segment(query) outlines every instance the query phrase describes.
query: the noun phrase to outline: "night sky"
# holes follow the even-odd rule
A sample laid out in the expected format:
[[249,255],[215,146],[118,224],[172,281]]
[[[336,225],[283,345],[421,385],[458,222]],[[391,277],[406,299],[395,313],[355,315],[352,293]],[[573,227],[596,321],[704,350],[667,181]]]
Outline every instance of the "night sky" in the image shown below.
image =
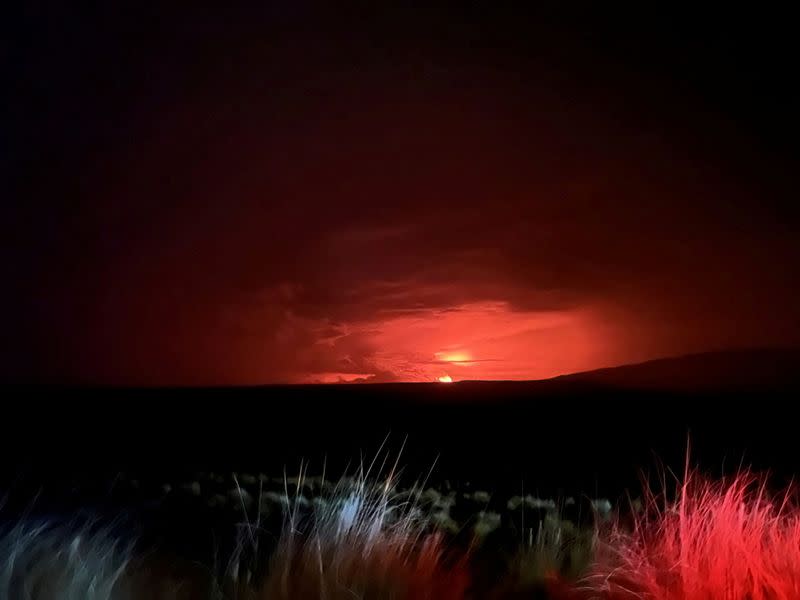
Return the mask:
[[461,379],[530,379],[705,350],[800,344],[798,148],[797,40],[788,15],[704,9],[560,6],[539,2],[536,11],[501,2],[464,2],[459,9],[403,6],[390,2],[330,3],[335,9],[300,1],[222,8],[145,9],[115,2],[88,12],[65,3],[31,2],[6,24],[0,153],[3,234],[0,369],[4,380],[97,384],[174,385]]

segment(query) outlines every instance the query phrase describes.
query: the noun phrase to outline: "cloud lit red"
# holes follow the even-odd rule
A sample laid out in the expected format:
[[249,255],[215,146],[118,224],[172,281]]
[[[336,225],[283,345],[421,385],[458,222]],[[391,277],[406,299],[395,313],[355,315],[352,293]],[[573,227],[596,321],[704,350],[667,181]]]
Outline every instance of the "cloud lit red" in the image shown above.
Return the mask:
[[[112,149],[81,157],[74,170],[80,196],[55,207],[28,237],[42,242],[13,268],[25,274],[25,285],[8,298],[20,304],[13,324],[9,371],[22,364],[34,379],[151,384],[256,384],[273,382],[416,381],[537,378],[668,355],[740,346],[800,343],[796,274],[800,259],[794,230],[764,204],[773,194],[749,143],[725,144],[736,156],[705,152],[696,132],[734,137],[739,133],[702,110],[702,127],[688,130],[652,115],[672,101],[633,102],[642,86],[613,90],[530,62],[523,71],[479,65],[445,55],[418,64],[406,51],[351,69],[352,55],[334,56],[308,44],[298,53],[292,40],[263,54],[264,68],[230,79],[228,62],[205,70],[202,79],[183,86],[193,70],[173,69],[163,82],[157,106],[140,101],[125,122],[133,123]],[[42,196],[60,198],[61,187]]]
[[[482,302],[438,309],[423,309],[381,316],[373,320],[341,324],[339,336],[316,341],[314,345],[322,361],[345,367],[339,375],[331,371],[302,375],[299,380],[314,382],[359,380],[354,374],[361,370],[361,380],[435,381],[446,374],[455,381],[470,379],[520,379],[543,378],[590,368],[614,358],[615,350],[603,337],[590,313],[582,310],[564,311],[515,311],[505,302]],[[353,348],[361,348],[360,355],[354,353]]]

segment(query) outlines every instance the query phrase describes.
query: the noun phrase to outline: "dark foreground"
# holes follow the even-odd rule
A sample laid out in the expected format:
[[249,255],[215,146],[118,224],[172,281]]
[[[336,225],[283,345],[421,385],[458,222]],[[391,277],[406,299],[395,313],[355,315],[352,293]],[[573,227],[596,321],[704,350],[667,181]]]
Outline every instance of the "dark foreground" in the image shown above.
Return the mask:
[[373,457],[389,435],[385,448],[399,454],[412,480],[434,467],[431,481],[462,486],[472,484],[512,496],[525,485],[544,497],[584,494],[613,497],[640,483],[641,470],[665,466],[682,470],[689,440],[692,460],[713,471],[734,470],[744,463],[758,470],[769,469],[778,477],[793,477],[800,462],[800,448],[794,441],[797,426],[789,412],[799,390],[800,351],[753,351],[696,356],[536,382],[465,382],[453,384],[403,384],[190,389],[154,389],[19,387],[5,389],[5,416],[0,437],[0,465],[6,485],[21,478],[42,479],[98,474],[107,477],[121,471],[142,471],[185,477],[196,471],[291,473],[305,460],[316,473],[324,466],[337,477],[361,458]]
[[[191,389],[74,388],[33,386],[5,388],[6,412],[0,444],[3,501],[0,522],[5,542],[27,538],[14,529],[24,523],[66,523],[68,528],[92,527],[96,524],[113,539],[134,540],[147,556],[160,558],[144,572],[161,573],[168,582],[186,577],[199,584],[203,598],[212,585],[239,585],[231,565],[272,586],[264,557],[286,539],[287,517],[334,514],[348,522],[358,507],[332,483],[344,475],[367,475],[380,481],[392,474],[392,505],[416,510],[409,540],[441,533],[435,553],[470,557],[470,593],[456,597],[483,597],[498,580],[541,586],[576,577],[590,567],[599,525],[637,518],[634,500],[649,488],[683,473],[689,445],[691,462],[713,477],[740,471],[743,465],[770,472],[767,486],[778,488],[797,474],[800,458],[790,406],[798,392],[798,351],[762,351],[697,356],[535,382],[465,382],[453,384],[413,384]],[[753,517],[780,528],[775,543],[795,544],[800,537],[800,520],[777,521],[755,501]],[[728,496],[714,492],[701,496],[698,530],[714,532],[704,520],[729,511]],[[735,569],[775,568],[773,557],[786,555],[779,547],[745,557],[750,562]],[[708,545],[760,543],[731,527]],[[336,541],[325,553],[339,567],[339,552],[351,542],[327,531],[322,538]],[[261,558],[241,552],[256,542]],[[660,556],[676,549],[661,539]],[[217,597],[283,597],[275,589],[266,595]],[[357,527],[361,544],[372,539]],[[362,518],[371,524],[378,513],[372,512]],[[397,557],[397,565],[408,565],[406,555]],[[715,571],[718,586],[727,577]]]

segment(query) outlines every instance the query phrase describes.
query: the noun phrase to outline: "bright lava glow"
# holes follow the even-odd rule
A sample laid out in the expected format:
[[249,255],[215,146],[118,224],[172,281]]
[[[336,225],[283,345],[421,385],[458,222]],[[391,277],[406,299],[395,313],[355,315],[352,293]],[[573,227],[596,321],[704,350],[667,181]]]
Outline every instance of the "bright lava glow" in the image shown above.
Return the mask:
[[441,376],[438,378],[438,382],[443,383],[451,383],[453,382],[452,378],[448,375],[443,375],[445,376]]
[[536,379],[628,362],[631,355],[621,356],[614,341],[618,336],[616,330],[608,328],[594,311],[581,309],[556,311],[524,310],[499,301],[491,302],[455,304],[445,309],[423,308],[397,313],[381,313],[375,319],[340,323],[334,328],[327,321],[290,318],[291,330],[304,331],[319,338],[298,361],[311,367],[305,374],[301,369],[294,381],[300,383],[373,382],[403,381],[438,382],[440,377],[448,375],[456,382],[464,380],[513,380]]
[[446,362],[459,365],[464,364],[470,364],[472,357],[466,352],[460,351],[462,352],[435,352],[436,359]]

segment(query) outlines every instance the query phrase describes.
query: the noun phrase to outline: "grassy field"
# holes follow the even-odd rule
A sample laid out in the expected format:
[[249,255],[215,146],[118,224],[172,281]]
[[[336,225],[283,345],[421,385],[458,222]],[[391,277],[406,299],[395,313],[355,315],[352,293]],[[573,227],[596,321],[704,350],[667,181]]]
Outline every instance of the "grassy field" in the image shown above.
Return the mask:
[[112,520],[22,518],[7,524],[0,534],[0,597],[11,600],[232,599],[421,599],[504,598],[698,600],[795,600],[800,597],[800,511],[791,494],[770,495],[765,480],[744,472],[728,480],[712,481],[688,469],[681,478],[666,480],[658,494],[645,489],[640,499],[617,503],[582,500],[546,501],[523,495],[499,499],[482,490],[434,490],[423,481],[404,489],[397,488],[394,468],[384,477],[371,477],[372,469],[364,468],[336,482],[304,475],[274,479],[240,472],[227,478],[210,472],[194,481],[163,485],[147,493],[141,480],[127,478],[119,486],[158,496],[155,504],[177,520],[204,516],[230,530],[230,542],[217,544],[213,560],[202,560],[157,544],[138,543]]

